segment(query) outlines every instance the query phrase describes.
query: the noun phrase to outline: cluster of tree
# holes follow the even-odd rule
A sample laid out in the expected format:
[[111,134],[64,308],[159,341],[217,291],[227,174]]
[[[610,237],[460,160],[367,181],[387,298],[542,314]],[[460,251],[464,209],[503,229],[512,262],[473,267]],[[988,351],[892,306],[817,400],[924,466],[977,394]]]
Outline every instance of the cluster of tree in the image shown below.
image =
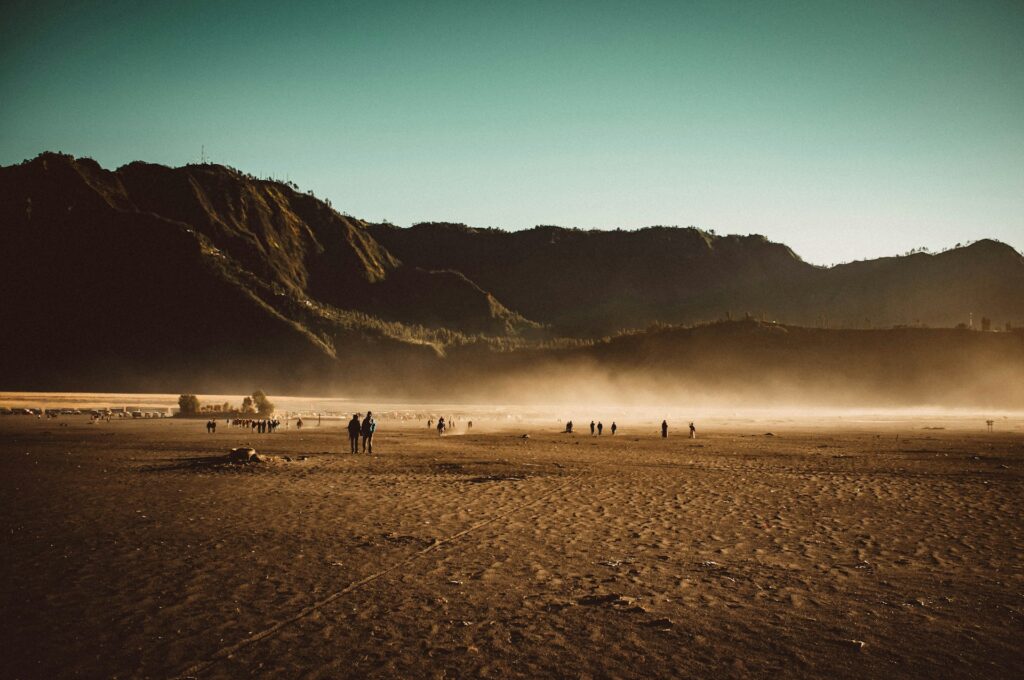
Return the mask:
[[[243,398],[242,402],[241,413],[262,418],[269,417],[274,413],[274,405],[262,390],[256,390],[252,394]],[[205,411],[231,412],[232,408],[228,402],[218,405],[212,405],[202,406],[196,394],[181,394],[178,401],[181,416],[193,416]]]
[[274,411],[274,404],[270,401],[262,390],[255,390],[251,396],[246,396],[242,402],[242,414],[254,414],[258,417],[268,417],[272,415]]
[[[966,241],[964,242],[957,242],[954,246],[941,248],[939,252],[944,253],[954,249],[957,249],[968,246],[976,242],[977,241]],[[931,253],[932,251],[926,246],[922,246],[917,248],[913,248],[905,252],[904,257],[918,253]],[[860,262],[864,260],[856,260]]]
[[200,401],[196,395],[183,394],[179,396],[178,403],[181,416],[182,415],[194,415],[200,411]]

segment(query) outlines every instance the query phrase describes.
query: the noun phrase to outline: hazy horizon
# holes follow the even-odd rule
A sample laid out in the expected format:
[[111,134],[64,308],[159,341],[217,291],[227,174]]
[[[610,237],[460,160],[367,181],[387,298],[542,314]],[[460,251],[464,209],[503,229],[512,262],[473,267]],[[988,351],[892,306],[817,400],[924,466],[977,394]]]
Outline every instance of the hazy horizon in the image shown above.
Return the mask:
[[633,8],[609,2],[485,7],[470,3],[250,5],[188,3],[139,9],[119,2],[64,4],[13,2],[0,33],[0,81],[13,96],[0,114],[0,163],[11,165],[48,149],[94,158],[107,168],[138,160],[174,165],[198,161],[203,147],[209,160],[259,175],[291,180],[357,217],[407,226],[420,221],[446,221],[513,230],[545,224],[582,228],[639,228],[652,225],[693,226],[722,233],[761,233],[816,265],[895,255],[923,246],[934,251],[989,237],[1024,251],[1024,53],[1019,47],[1024,5],[997,2],[924,7],[913,3],[832,4],[732,7],[709,3],[652,3]]

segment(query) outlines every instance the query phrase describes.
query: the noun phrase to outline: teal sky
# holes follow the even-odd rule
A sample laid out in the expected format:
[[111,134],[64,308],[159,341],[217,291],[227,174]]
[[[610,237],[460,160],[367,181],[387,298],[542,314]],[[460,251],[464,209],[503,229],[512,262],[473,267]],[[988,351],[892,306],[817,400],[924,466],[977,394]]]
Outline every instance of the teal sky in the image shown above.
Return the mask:
[[92,157],[109,168],[137,159],[174,165],[198,160],[203,144],[212,161],[297,182],[352,215],[404,225],[431,220],[516,229],[541,224],[603,228],[690,224],[722,233],[760,233],[789,245],[808,261],[824,264],[992,237],[1024,250],[1024,2],[653,2],[250,2],[54,2],[5,1],[0,33],[0,164],[13,164],[47,149]]

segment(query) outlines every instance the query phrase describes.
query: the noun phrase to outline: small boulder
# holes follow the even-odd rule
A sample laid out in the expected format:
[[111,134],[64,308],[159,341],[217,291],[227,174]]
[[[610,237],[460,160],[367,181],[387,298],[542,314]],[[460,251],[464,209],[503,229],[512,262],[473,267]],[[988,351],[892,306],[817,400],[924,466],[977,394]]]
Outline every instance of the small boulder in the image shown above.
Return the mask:
[[260,458],[254,448],[248,447],[239,447],[232,449],[228,456],[229,461],[235,463],[240,463],[259,462]]

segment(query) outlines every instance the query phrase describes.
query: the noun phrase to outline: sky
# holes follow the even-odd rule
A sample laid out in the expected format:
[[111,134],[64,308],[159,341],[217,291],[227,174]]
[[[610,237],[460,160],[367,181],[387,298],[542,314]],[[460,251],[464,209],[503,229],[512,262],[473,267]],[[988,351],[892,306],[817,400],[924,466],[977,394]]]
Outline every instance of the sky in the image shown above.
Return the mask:
[[923,246],[936,250],[981,238],[996,238],[1024,251],[1024,1],[759,2],[464,1],[400,2],[64,2],[5,0],[0,35],[0,164],[11,165],[49,149],[93,158],[109,169],[137,159],[175,166],[207,158],[261,176],[289,179],[358,218],[403,225],[436,220],[521,230],[539,224],[601,229],[663,225],[696,226],[720,233],[761,233],[817,265],[895,254]]

